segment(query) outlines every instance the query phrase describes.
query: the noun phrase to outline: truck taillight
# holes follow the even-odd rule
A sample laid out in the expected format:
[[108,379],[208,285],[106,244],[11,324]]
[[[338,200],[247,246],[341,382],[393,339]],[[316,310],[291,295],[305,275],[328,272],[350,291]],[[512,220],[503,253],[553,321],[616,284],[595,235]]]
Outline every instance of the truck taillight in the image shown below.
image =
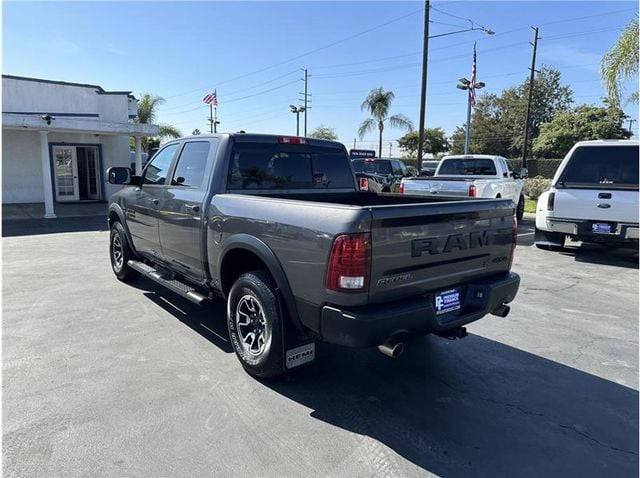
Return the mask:
[[554,210],[555,194],[554,192],[550,192],[547,199],[547,211],[552,211]]
[[369,283],[371,260],[371,238],[370,233],[364,234],[343,234],[335,238],[331,249],[326,277],[326,288],[334,291],[352,293],[362,292],[368,289]]
[[512,235],[512,250],[511,257],[509,263],[509,268],[510,270],[513,263],[517,242],[518,234],[518,224],[515,215],[513,216]]
[[469,184],[468,195],[470,197],[477,197],[477,188],[475,185],[471,184],[470,186]]
[[404,181],[401,181],[400,185],[399,186],[398,193],[404,193]]
[[307,144],[307,142],[306,138],[300,137],[286,137],[282,136],[278,138],[278,143],[283,144]]

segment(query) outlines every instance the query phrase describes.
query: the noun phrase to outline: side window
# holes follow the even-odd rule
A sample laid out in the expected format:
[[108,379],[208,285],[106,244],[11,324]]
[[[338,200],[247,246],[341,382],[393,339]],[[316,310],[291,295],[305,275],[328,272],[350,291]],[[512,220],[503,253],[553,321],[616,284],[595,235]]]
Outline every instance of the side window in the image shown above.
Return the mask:
[[159,151],[147,166],[144,173],[143,184],[165,185],[167,175],[172,161],[180,144],[176,143],[170,145]]
[[393,174],[396,175],[401,176],[403,173],[401,165],[399,161],[394,161],[396,160],[392,161]]
[[179,158],[171,183],[171,185],[181,185],[186,187],[199,188],[203,182],[205,170],[210,149],[210,143],[207,141],[199,141],[195,142],[190,142],[186,143]]

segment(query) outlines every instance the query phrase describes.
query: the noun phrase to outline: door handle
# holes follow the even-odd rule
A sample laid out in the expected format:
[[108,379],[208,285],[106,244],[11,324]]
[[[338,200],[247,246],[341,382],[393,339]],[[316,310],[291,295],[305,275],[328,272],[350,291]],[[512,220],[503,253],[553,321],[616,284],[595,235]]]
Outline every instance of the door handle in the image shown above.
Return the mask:
[[598,195],[598,199],[611,199],[612,196],[611,193],[599,193]]
[[199,212],[200,210],[200,206],[196,204],[185,204],[184,207],[187,210],[193,212]]
[[154,204],[152,205],[157,205],[159,204],[159,200],[155,198],[151,199],[150,197],[149,201]]

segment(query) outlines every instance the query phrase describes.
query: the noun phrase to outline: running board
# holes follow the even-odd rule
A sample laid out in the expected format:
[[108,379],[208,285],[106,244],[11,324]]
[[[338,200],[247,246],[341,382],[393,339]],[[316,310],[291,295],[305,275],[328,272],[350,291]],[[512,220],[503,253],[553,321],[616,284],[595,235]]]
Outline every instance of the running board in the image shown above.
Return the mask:
[[181,281],[163,276],[162,272],[142,262],[133,260],[129,260],[127,263],[129,267],[139,272],[144,276],[162,285],[173,292],[199,305],[209,298],[195,289]]

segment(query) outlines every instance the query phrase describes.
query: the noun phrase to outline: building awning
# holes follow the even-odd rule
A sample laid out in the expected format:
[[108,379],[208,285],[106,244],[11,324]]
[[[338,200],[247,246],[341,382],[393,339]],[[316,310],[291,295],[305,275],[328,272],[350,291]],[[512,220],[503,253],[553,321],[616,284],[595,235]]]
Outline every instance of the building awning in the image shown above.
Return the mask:
[[2,128],[4,129],[75,133],[85,133],[107,135],[150,136],[159,136],[159,126],[151,124],[106,122],[90,118],[64,117],[53,117],[48,121],[40,115],[24,114],[2,113]]

